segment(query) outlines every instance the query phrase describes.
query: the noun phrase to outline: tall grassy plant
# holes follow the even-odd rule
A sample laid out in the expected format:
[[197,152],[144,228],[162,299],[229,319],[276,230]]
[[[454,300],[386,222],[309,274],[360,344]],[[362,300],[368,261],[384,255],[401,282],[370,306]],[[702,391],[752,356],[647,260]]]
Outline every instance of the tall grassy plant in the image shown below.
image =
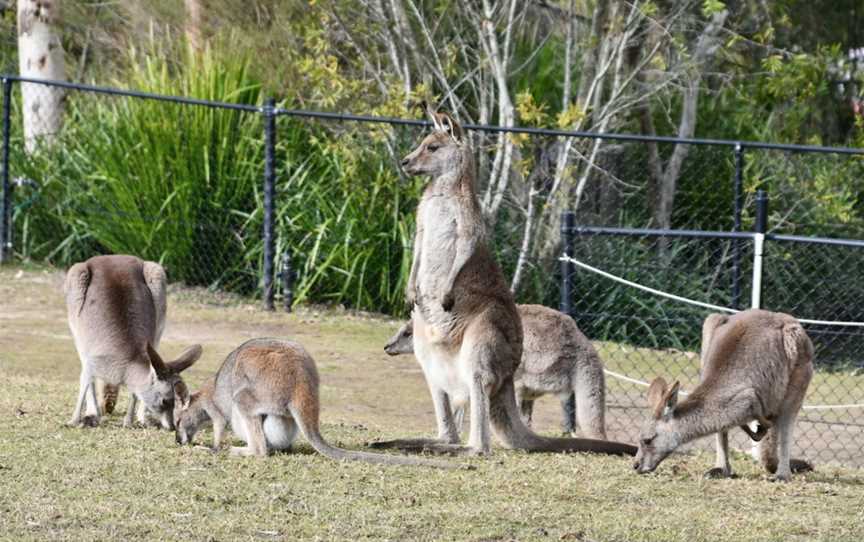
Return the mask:
[[[242,269],[243,219],[234,212],[255,207],[255,186],[260,182],[263,159],[260,115],[227,110],[184,106],[155,101],[72,94],[64,132],[57,144],[33,157],[20,157],[17,166],[40,183],[39,205],[31,211],[45,215],[40,228],[30,228],[27,251],[65,265],[82,251],[56,251],[59,245],[87,241],[86,250],[131,253],[165,263],[173,280],[252,291],[255,271]],[[262,103],[260,85],[250,77],[246,58],[224,54],[217,56],[209,50],[199,54],[189,53],[178,72],[159,53],[140,58],[125,83],[132,87],[156,93],[256,105]]]
[[[309,136],[294,120],[280,129],[279,168],[276,203],[277,271],[281,272],[281,255],[290,250],[298,279],[295,288],[295,303],[320,302],[395,314],[405,314],[404,290],[410,268],[414,210],[418,201],[419,189],[415,183],[401,183],[382,149],[374,146],[357,151],[358,146],[349,141],[329,142]],[[258,240],[249,252],[250,266],[260,265],[264,246]],[[248,216],[247,228],[261,228],[260,202],[256,212]]]

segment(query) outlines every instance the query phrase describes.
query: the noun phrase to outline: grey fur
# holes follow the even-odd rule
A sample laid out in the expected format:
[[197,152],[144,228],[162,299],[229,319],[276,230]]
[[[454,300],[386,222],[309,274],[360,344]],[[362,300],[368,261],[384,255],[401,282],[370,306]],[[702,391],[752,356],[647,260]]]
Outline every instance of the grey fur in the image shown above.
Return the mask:
[[755,421],[766,428],[767,436],[758,444],[763,465],[776,479],[785,481],[790,478],[793,464],[801,460],[789,460],[794,424],[813,373],[813,345],[799,322],[787,314],[757,310],[749,310],[730,316],[716,314],[709,316],[703,324],[702,361],[701,382],[685,400],[678,402],[678,382],[668,387],[662,378],[654,379],[648,392],[652,415],[643,428],[634,468],[640,473],[653,471],[661,461],[679,446],[702,436],[717,433],[717,464],[708,474],[714,476],[732,476],[728,455],[728,430]]
[[[96,393],[95,378],[110,386],[126,385],[131,393],[124,425],[131,425],[139,397],[149,412],[162,418],[166,427],[171,427],[170,413],[173,399],[173,383],[180,381],[179,373],[197,360],[202,353],[199,344],[189,348],[175,362],[165,363],[156,352],[164,327],[167,305],[165,290],[165,272],[158,263],[144,261],[132,256],[111,255],[94,257],[74,265],[68,270],[64,285],[68,322],[82,366],[79,395],[70,425],[98,424],[102,412]],[[88,416],[82,419],[86,401]]]
[[[558,439],[542,437],[529,430],[522,421],[515,399],[514,378],[522,353],[523,336],[521,322],[512,294],[488,245],[483,215],[476,195],[473,152],[462,135],[461,127],[446,114],[433,114],[436,128],[402,163],[407,174],[431,177],[418,206],[415,244],[406,297],[413,305],[414,347],[431,392],[438,422],[438,437],[434,439],[405,439],[374,443],[373,446],[462,454],[490,454],[492,430],[505,447],[539,451],[582,451],[635,455],[635,446],[592,439]],[[470,403],[470,431],[467,447],[460,444],[451,408]]]
[[299,428],[315,450],[327,457],[338,460],[352,460],[378,464],[424,466],[449,469],[464,467],[455,463],[350,451],[334,447],[324,440],[319,431],[319,376],[314,361],[305,349],[297,342],[268,338],[248,340],[229,354],[214,377],[210,379],[198,393],[190,395],[184,383],[175,384],[174,416],[177,444],[190,444],[198,430],[206,424],[213,423],[213,449],[218,451],[226,427],[230,426],[235,434],[246,442],[248,446],[231,448],[231,452],[238,455],[262,456],[273,450],[290,450]]
[[[516,399],[521,409],[523,421],[530,427],[534,400],[548,394],[556,395],[561,400],[565,432],[575,432],[575,415],[578,419],[580,428],[585,436],[598,439],[605,439],[605,380],[602,363],[594,347],[580,330],[572,318],[556,310],[539,305],[517,305],[524,332],[522,358],[514,376]],[[410,319],[390,339],[383,349],[390,355],[413,354],[413,329]],[[464,410],[461,406],[455,410],[456,428],[460,428]],[[575,402],[572,409],[569,403],[575,394]]]

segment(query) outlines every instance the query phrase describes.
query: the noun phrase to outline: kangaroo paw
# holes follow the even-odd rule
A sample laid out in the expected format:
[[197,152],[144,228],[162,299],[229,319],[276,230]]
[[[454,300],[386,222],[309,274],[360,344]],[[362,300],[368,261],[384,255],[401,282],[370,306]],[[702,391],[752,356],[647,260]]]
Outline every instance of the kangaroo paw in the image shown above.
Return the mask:
[[760,442],[765,436],[770,426],[765,426],[761,422],[757,424],[757,429],[755,432],[750,429],[746,424],[739,427],[755,442]]
[[453,307],[455,303],[455,299],[452,292],[448,292],[442,299],[442,307],[445,312],[450,312]]
[[716,467],[709,470],[704,473],[703,477],[707,479],[716,479],[735,478],[736,476],[731,471],[727,471],[720,467]]
[[792,473],[799,473],[810,472],[814,471],[814,466],[809,462],[802,459],[790,458],[790,469]]
[[791,481],[791,473],[787,474],[776,474],[769,477],[769,480],[773,482],[778,482],[787,483]]
[[88,415],[83,418],[81,424],[82,427],[89,427],[91,428],[99,426],[99,418],[96,416]]

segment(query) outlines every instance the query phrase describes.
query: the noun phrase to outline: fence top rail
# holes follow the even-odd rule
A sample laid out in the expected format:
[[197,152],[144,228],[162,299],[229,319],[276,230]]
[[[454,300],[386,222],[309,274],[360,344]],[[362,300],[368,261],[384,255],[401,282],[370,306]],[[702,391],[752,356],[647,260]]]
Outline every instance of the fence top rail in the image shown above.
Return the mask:
[[766,239],[776,241],[806,243],[864,248],[864,240],[843,239],[833,238],[813,237],[778,234],[770,234],[766,234]]
[[[568,231],[577,235],[620,236],[644,236],[667,237],[709,238],[732,239],[750,239],[754,238],[755,234],[750,232],[736,232],[714,231],[690,230],[672,230],[662,229],[640,228],[602,227],[579,226],[575,226]],[[562,230],[569,230],[566,227]]]
[[180,96],[164,95],[141,91],[129,90],[52,80],[45,80],[4,74],[0,76],[0,81],[10,81],[45,85],[101,94],[120,96],[159,101],[215,108],[237,110],[249,112],[264,112],[264,107],[242,104],[184,97]]
[[[597,236],[643,236],[666,237],[739,239],[754,239],[757,233],[749,232],[735,232],[692,230],[676,230],[641,228],[576,226],[569,228],[563,225],[562,230],[576,235]],[[792,242],[855,247],[864,248],[864,240],[801,236],[769,233],[765,235],[765,239],[771,241]]]
[[[395,125],[427,127],[432,125],[428,120],[408,119],[318,111],[311,111],[277,107],[257,106],[199,99],[177,96],[161,95],[153,93],[52,80],[31,78],[10,74],[1,74],[0,80],[53,86],[88,92],[130,97],[216,108],[230,109],[279,115],[341,121],[376,123]],[[666,136],[653,136],[637,134],[595,132],[527,127],[511,127],[488,125],[466,124],[462,126],[468,130],[495,133],[511,133],[547,136],[681,144],[732,147],[738,149],[750,148],[798,152],[864,155],[864,149],[845,147],[830,147],[705,138],[681,138]]]

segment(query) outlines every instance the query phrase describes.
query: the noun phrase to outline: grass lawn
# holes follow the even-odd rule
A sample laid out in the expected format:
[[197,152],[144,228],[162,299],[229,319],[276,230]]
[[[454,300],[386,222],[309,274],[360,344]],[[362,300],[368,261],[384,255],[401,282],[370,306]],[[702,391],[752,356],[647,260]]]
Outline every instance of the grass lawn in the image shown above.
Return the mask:
[[[478,468],[472,471],[443,471],[333,462],[318,455],[303,441],[294,453],[259,459],[239,458],[176,445],[170,432],[152,429],[123,429],[120,425],[127,395],[123,391],[117,412],[96,429],[72,429],[62,426],[71,414],[77,388],[79,365],[66,324],[59,272],[40,268],[7,267],[0,270],[0,538],[5,540],[94,539],[293,540],[297,539],[670,541],[731,540],[759,541],[802,540],[860,541],[864,532],[864,470],[818,465],[816,471],[786,484],[770,483],[752,461],[739,454],[732,460],[740,478],[716,482],[701,479],[714,460],[710,453],[679,454],[668,459],[654,475],[638,476],[631,471],[631,460],[587,455],[538,455],[496,449],[492,457],[466,460]],[[173,288],[162,350],[168,358],[194,342],[205,345],[202,360],[188,371],[187,381],[194,390],[241,341],[258,336],[279,336],[301,341],[315,357],[322,377],[322,434],[333,443],[354,450],[377,438],[431,434],[434,426],[432,407],[419,369],[410,357],[387,358],[380,348],[399,323],[365,315],[307,309],[292,315],[265,312],[236,300]],[[558,401],[548,398],[537,402],[537,424],[540,431],[555,433],[558,422]],[[209,442],[209,431],[197,438]]]

